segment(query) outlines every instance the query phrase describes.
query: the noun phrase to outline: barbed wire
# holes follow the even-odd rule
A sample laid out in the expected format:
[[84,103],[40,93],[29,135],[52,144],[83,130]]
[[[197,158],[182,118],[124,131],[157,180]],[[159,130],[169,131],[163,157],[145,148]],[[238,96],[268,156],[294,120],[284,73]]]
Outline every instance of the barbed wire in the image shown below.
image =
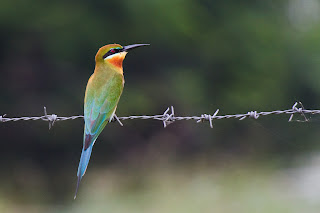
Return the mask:
[[[273,115],[286,114],[290,115],[288,122],[294,121],[299,122],[308,122],[309,120],[306,116],[306,114],[320,114],[320,110],[314,110],[304,109],[302,102],[295,102],[291,109],[283,110],[277,110],[266,112],[249,111],[249,112],[242,114],[218,115],[219,109],[218,109],[212,114],[202,114],[199,116],[176,116],[174,110],[173,106],[169,107],[165,110],[163,114],[155,115],[136,115],[121,117],[117,117],[115,114],[112,121],[117,121],[122,127],[123,125],[121,121],[122,120],[143,119],[141,120],[152,119],[162,121],[164,128],[170,124],[176,121],[187,120],[194,120],[198,123],[208,121],[211,128],[213,128],[213,120],[227,119],[232,118],[236,119],[243,120],[247,118],[252,118],[257,119],[261,116]],[[72,120],[85,117],[82,115],[73,116],[65,117],[58,116],[55,114],[48,115],[47,112],[46,107],[44,107],[44,116],[37,116],[27,117],[29,116],[21,117],[16,117],[10,118],[6,117],[6,114],[0,116],[0,122],[18,121],[25,120],[41,120],[49,122],[49,130],[53,126],[55,122],[61,121]],[[294,114],[300,114],[303,118],[303,120],[293,120]]]

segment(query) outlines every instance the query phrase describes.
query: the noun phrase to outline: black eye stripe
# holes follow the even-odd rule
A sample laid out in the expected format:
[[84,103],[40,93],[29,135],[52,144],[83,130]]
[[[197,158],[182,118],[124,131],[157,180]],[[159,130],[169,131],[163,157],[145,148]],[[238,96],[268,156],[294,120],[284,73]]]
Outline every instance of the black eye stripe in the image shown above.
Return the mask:
[[122,48],[114,48],[110,49],[104,56],[103,54],[103,59],[104,59],[109,56],[120,52],[122,51]]

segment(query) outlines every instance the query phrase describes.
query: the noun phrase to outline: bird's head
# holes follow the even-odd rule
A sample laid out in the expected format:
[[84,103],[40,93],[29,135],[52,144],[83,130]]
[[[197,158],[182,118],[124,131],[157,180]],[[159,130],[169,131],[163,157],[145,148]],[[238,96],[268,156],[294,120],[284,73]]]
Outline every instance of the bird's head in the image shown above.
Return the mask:
[[101,63],[107,63],[119,68],[122,68],[122,63],[125,57],[128,52],[129,51],[138,47],[143,46],[150,45],[148,44],[136,44],[124,46],[122,46],[118,44],[110,44],[102,47],[101,47],[97,53],[95,58],[96,64]]

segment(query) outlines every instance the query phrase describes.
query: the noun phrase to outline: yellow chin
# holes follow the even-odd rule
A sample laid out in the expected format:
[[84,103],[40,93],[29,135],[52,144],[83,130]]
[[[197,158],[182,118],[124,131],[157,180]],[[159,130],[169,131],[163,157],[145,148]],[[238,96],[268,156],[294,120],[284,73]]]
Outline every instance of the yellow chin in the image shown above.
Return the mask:
[[114,54],[109,56],[104,59],[105,61],[106,62],[107,62],[119,68],[122,68],[122,63],[127,53],[128,52],[119,52],[121,53]]

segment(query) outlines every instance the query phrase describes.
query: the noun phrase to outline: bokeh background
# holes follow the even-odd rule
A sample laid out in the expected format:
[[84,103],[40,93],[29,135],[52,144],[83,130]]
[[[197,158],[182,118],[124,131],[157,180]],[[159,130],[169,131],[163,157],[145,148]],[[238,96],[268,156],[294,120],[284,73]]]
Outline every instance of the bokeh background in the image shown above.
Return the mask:
[[[212,114],[219,108],[221,114],[245,113],[252,110],[263,111],[291,108],[295,101],[302,101],[307,109],[320,109],[320,0],[287,0],[275,1],[253,0],[169,0],[79,1],[1,0],[0,15],[0,113],[12,117],[35,115],[43,115],[43,106],[47,107],[48,113],[62,116],[83,115],[83,98],[87,81],[94,69],[94,57],[99,47],[109,43],[119,43],[125,45],[136,43],[151,43],[150,47],[143,47],[129,53],[124,62],[125,88],[117,110],[117,116],[161,114],[168,106],[174,105],[177,116]],[[211,212],[320,212],[320,125],[318,116],[313,115],[308,123],[288,122],[288,115],[261,117],[257,120],[216,120],[212,130],[208,124],[191,121],[176,122],[164,129],[160,121],[146,120],[124,121],[124,128],[115,123],[110,123],[97,140],[87,172],[82,181],[77,199],[73,200],[76,183],[76,173],[82,145],[83,123],[81,119],[59,122],[49,131],[47,121],[25,121],[0,123],[0,212],[15,212],[112,212],[116,213]],[[293,119],[302,119],[297,114]]]

